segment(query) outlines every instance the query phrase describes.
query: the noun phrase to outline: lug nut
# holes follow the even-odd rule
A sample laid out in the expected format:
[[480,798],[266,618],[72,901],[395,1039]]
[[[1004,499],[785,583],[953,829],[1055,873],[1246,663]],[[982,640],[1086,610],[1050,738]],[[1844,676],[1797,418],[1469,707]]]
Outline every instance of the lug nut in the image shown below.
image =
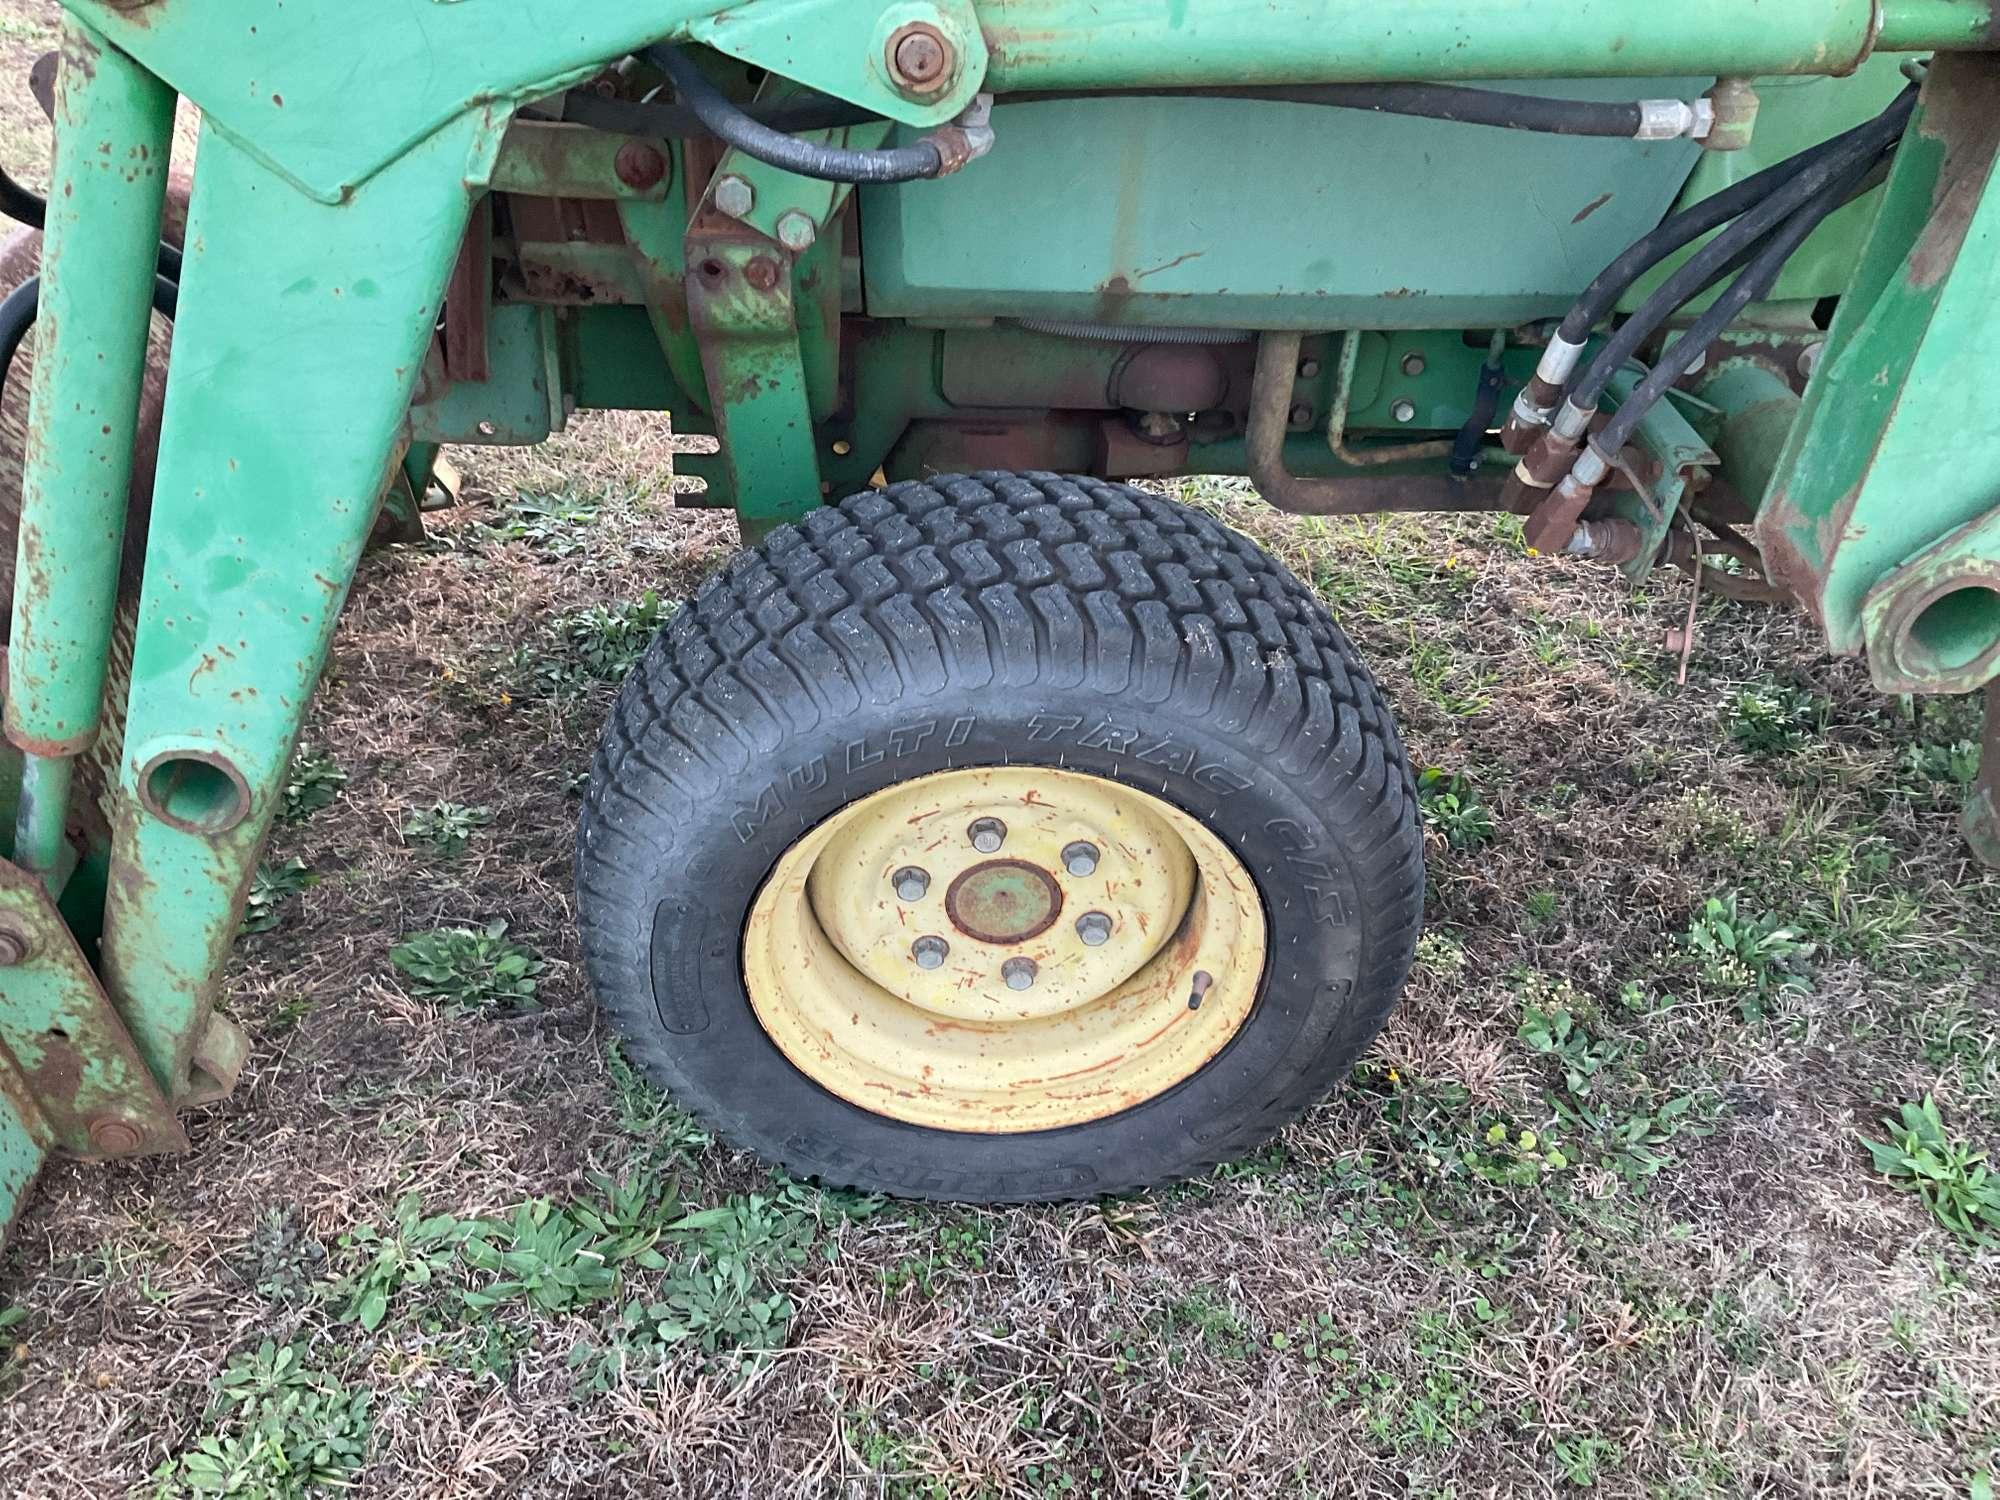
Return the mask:
[[1025,991],[1034,985],[1038,974],[1038,966],[1033,960],[1023,957],[1008,959],[1002,966],[1002,976],[1008,988],[1017,991]]
[[1076,931],[1084,944],[1091,947],[1100,946],[1109,940],[1112,932],[1112,920],[1108,914],[1100,911],[1089,911],[1077,919]]
[[920,969],[933,970],[942,966],[949,952],[949,946],[944,939],[933,935],[919,937],[912,945],[912,957]]
[[916,867],[905,867],[894,872],[892,881],[896,894],[903,902],[915,902],[921,900],[927,893],[930,883],[930,877],[927,871]]
[[733,173],[719,178],[713,187],[712,198],[715,209],[727,216],[740,219],[754,209],[755,199],[754,187],[744,178]]
[[973,822],[968,829],[968,837],[974,849],[983,854],[991,854],[1000,850],[1006,838],[1007,832],[1006,826],[1000,820],[993,818],[981,818]]
[[1067,845],[1062,852],[1063,863],[1068,873],[1074,877],[1083,878],[1093,874],[1100,860],[1100,852],[1094,844],[1080,841]]

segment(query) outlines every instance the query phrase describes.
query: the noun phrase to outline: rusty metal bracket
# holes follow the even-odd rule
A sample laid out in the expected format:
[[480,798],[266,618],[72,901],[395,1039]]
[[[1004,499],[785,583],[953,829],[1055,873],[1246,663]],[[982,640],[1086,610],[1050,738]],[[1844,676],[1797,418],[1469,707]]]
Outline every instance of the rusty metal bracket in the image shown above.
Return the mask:
[[187,1150],[188,1141],[172,1105],[142,1059],[132,1037],[41,882],[10,862],[0,862],[0,1055],[0,1072],[10,1067],[16,1073],[48,1147],[76,1157],[121,1157]]

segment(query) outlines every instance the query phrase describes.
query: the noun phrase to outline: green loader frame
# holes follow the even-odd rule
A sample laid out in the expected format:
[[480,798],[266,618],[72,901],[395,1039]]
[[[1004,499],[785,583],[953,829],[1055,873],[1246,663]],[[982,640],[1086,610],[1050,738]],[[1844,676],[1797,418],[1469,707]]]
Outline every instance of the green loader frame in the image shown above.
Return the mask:
[[[1518,509],[1540,550],[1596,555],[1634,579],[1676,562],[1717,590],[1795,600],[1890,693],[1972,693],[2000,676],[2000,24],[1992,0],[1370,0],[607,0],[546,7],[513,0],[65,0],[26,443],[20,462],[0,796],[0,1225],[11,1221],[45,1157],[111,1159],[186,1149],[181,1114],[230,1090],[249,1042],[218,1007],[220,979],[341,607],[371,537],[413,536],[444,445],[538,443],[585,409],[670,411],[676,433],[717,440],[679,465],[700,487],[679,502],[733,509],[751,543],[873,484],[970,471],[1054,471],[1116,480],[1247,474],[1270,504],[1304,514]],[[1606,385],[1604,416],[1632,415],[1595,472],[1573,466],[1547,376],[1557,325],[1601,268],[1669,218],[1888,112],[1915,82],[1915,113],[1666,392],[1646,396],[1654,354],[1727,294],[1705,277]],[[661,44],[735,109],[827,152],[934,151],[938,173],[906,181],[833,181],[788,169],[662,101]],[[1627,137],[1520,128],[1312,91],[1379,84],[1457,85],[1583,107],[1678,102]],[[1707,242],[1696,238],[1622,289],[1575,356],[1586,360]],[[2000,708],[1964,830],[1985,860],[2000,864]],[[163,408],[147,392],[164,272],[174,315]],[[190,197],[171,160],[180,101],[201,111]]]

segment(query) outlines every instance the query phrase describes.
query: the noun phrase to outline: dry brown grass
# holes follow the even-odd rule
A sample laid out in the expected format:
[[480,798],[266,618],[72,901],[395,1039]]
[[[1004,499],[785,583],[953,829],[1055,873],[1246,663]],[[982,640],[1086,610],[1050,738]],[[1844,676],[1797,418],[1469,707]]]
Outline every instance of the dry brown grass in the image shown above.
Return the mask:
[[[582,606],[685,593],[735,545],[728,519],[668,507],[663,423],[598,417],[537,454],[461,453],[473,490],[429,546],[375,554],[365,564],[307,735],[349,778],[330,807],[276,836],[319,877],[233,959],[228,1002],[257,1042],[238,1096],[195,1117],[185,1159],[50,1170],[0,1270],[0,1304],[25,1311],[0,1370],[0,1494],[93,1497],[136,1491],[229,1421],[210,1407],[217,1375],[264,1340],[302,1345],[313,1367],[375,1397],[358,1491],[370,1495],[1556,1495],[1859,1495],[1962,1496],[2000,1438],[2000,1270],[1874,1176],[1854,1139],[1891,1106],[1933,1091],[1963,1136],[2000,1138],[2000,881],[1971,869],[1952,830],[1955,791],[1911,776],[1912,747],[1960,738],[1964,718],[1910,725],[1790,616],[1712,603],[1684,690],[1659,642],[1686,597],[1666,578],[1630,596],[1599,571],[1529,558],[1491,522],[1302,524],[1214,484],[1195,497],[1274,548],[1327,594],[1382,676],[1419,763],[1468,772],[1498,823],[1493,843],[1459,852],[1434,839],[1432,929],[1405,1004],[1356,1078],[1256,1161],[1138,1201],[979,1213],[785,1198],[810,1227],[811,1253],[772,1280],[795,1307],[776,1348],[753,1360],[686,1347],[595,1385],[571,1354],[605,1345],[610,1306],[469,1315],[457,1294],[480,1279],[455,1263],[366,1332],[334,1290],[409,1194],[431,1215],[505,1215],[525,1199],[593,1200],[588,1171],[660,1170],[703,1207],[784,1191],[758,1163],[691,1138],[663,1147],[620,1123],[658,1103],[620,1090],[576,960],[569,864],[574,795],[612,686],[532,687],[533,667],[565,660],[548,622]],[[1826,943],[1810,983],[1754,1020],[1682,958],[1678,940],[1705,898],[1732,889]],[[544,960],[538,1012],[454,1015],[415,995],[388,956],[406,934],[497,919]],[[1828,732],[1789,755],[1747,756],[1726,731],[1736,693],[1776,683],[1823,696]],[[517,490],[601,497],[583,549],[561,558],[484,533]],[[1518,1035],[1527,1003],[1565,1007],[1615,1059],[1581,1098]],[[1473,1174],[1495,1122],[1571,1144],[1569,1168],[1515,1187]],[[1683,1094],[1698,1100],[1652,1176],[1632,1172],[1603,1134]],[[401,832],[409,813],[443,799],[492,809],[455,862]],[[0,0],[0,75],[24,67],[44,5]],[[0,88],[0,146],[38,139]],[[622,1302],[656,1296],[659,1277],[634,1271]],[[1604,1111],[1603,1131],[1564,1120],[1579,1107]]]

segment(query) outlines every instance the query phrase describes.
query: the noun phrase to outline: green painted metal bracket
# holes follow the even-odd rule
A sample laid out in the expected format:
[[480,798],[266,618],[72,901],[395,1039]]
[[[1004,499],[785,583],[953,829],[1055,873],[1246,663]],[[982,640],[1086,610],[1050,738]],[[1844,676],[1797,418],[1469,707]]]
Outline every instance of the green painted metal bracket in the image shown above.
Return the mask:
[[[1633,441],[1657,467],[1656,475],[1639,475],[1645,489],[1609,491],[1615,513],[1637,524],[1643,541],[1637,556],[1620,569],[1635,584],[1650,574],[1693,482],[1701,470],[1714,470],[1719,458],[1671,399],[1656,402],[1640,422]],[[1629,368],[1616,374],[1607,387],[1613,400],[1620,404],[1629,398],[1643,374]]]
[[1930,664],[1928,691],[1965,691],[2000,669],[2000,602],[1980,558],[1957,547],[1962,587],[1948,587],[1952,574],[1912,563],[1940,540],[1989,516],[2000,493],[2000,432],[1991,419],[1992,392],[2000,363],[2000,209],[2000,61],[1986,56],[1940,57],[1931,68],[1918,118],[1899,153],[1852,289],[1840,306],[1767,500],[1760,536],[1773,573],[1819,616],[1833,650],[1852,653],[1873,642],[1863,621],[1865,599],[1883,620],[1904,613],[1889,601],[1904,591],[1931,601],[1907,627],[1924,645],[1874,663],[1886,691],[1907,690]]
[[374,177],[345,204],[326,205],[297,190],[218,127],[204,127],[136,637],[102,949],[102,974],[152,1071],[176,1096],[198,1091],[214,993],[308,701],[322,670],[335,622],[400,450],[408,411],[475,198],[491,172],[506,114],[466,113]]
[[818,507],[823,497],[794,302],[792,269],[786,254],[763,238],[698,231],[687,239],[689,319],[700,343],[706,382],[739,519],[747,535],[759,536]]
[[[737,5],[691,22],[687,36],[723,53],[909,125],[930,127],[952,119],[969,104],[985,79],[988,55],[979,13],[970,0],[892,0],[873,15],[852,0],[788,0],[785,5]],[[899,87],[889,68],[890,53],[898,35],[910,26],[932,27],[950,47],[951,71],[928,92],[916,95]]]
[[0,978],[6,998],[0,1011],[0,1073],[11,1068],[24,1087],[47,1148],[78,1156],[129,1156],[187,1149],[187,1140],[169,1098],[140,1055],[133,1038],[40,881],[12,864],[0,862]]
[[488,321],[488,379],[449,381],[435,358],[427,359],[424,378],[409,415],[408,431],[414,443],[523,446],[542,442],[562,426],[563,389],[560,379],[551,380],[552,361],[559,361],[555,309],[521,302],[493,306]]

